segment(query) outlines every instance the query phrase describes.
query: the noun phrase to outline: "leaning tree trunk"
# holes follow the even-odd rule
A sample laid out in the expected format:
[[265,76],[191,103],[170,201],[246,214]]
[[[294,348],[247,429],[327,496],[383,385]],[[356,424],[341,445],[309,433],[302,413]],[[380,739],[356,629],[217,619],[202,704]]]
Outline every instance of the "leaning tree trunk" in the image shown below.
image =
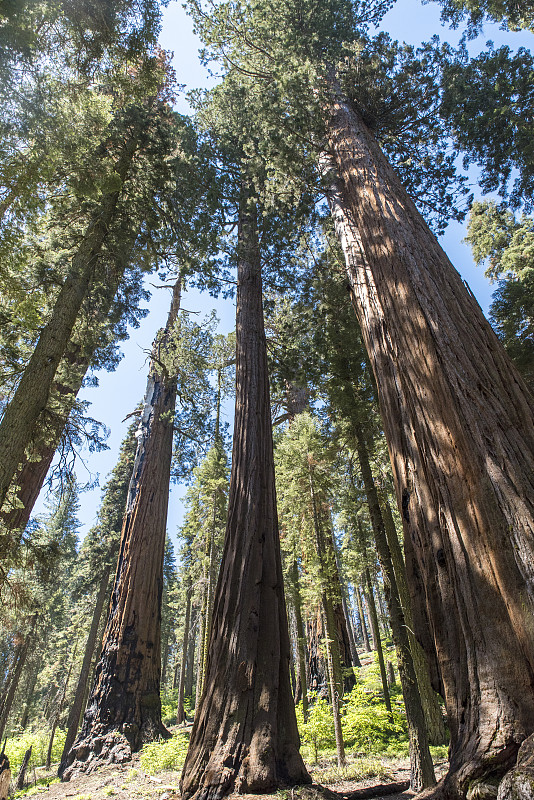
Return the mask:
[[437,243],[361,118],[339,97],[333,98],[327,122],[330,148],[335,169],[335,183],[328,199],[344,253],[357,314],[377,382],[381,412],[393,467],[398,503],[402,511],[406,545],[414,552],[417,574],[411,584],[424,592],[431,636],[424,636],[428,658],[437,660],[443,686],[451,736],[450,769],[441,788],[450,796],[463,796],[473,779],[498,778],[514,763],[520,743],[534,731],[534,401],[484,317],[476,301]]
[[63,778],[68,780],[75,771],[92,770],[98,761],[109,760],[122,762],[130,759],[133,751],[139,750],[143,743],[168,734],[161,721],[160,678],[161,664],[160,639],[163,568],[176,390],[176,380],[161,363],[179,310],[181,281],[177,279],[171,309],[162,338],[155,341],[139,432],[138,443],[121,535],[118,563],[101,653],[94,684],[80,733],[67,758]]
[[388,498],[384,497],[381,501],[380,505],[383,511],[384,526],[402,607],[406,623],[418,686],[424,711],[429,743],[433,745],[440,745],[447,742],[447,733],[445,727],[442,710],[438,697],[432,686],[427,661],[424,651],[414,633],[414,623],[404,560],[401,547]]
[[[34,351],[27,365],[14,395],[6,409],[0,425],[0,508],[3,504],[19,467],[24,459],[24,454],[35,433],[35,426],[48,401],[55,374],[66,349],[79,312],[91,286],[99,256],[117,211],[120,190],[105,195],[95,210],[57,298],[50,318],[42,330]],[[122,182],[126,178],[138,144],[133,136],[126,143],[115,168]]]
[[190,578],[188,576],[186,588],[186,603],[183,638],[182,653],[177,711],[177,724],[183,724],[186,718],[184,705],[186,673],[190,629],[190,625],[192,598],[192,590]]
[[29,630],[21,641],[16,647],[0,700],[0,741],[5,731],[15,695],[29,652],[30,646],[33,642],[35,629],[38,618],[36,613],[31,620]]
[[380,634],[378,616],[374,598],[373,589],[369,568],[365,567],[365,576],[367,591],[365,595],[369,611],[369,616],[378,659],[385,704],[388,711],[391,715],[392,709],[389,688],[385,666],[385,662]]
[[299,752],[299,738],[289,676],[290,649],[278,531],[265,333],[263,321],[261,269],[255,206],[244,183],[238,230],[238,254],[236,407],[228,518],[224,550],[214,602],[204,693],[198,705],[181,782],[183,797],[199,800],[216,800],[231,791],[265,793],[279,786],[311,782]]
[[371,651],[371,646],[365,618],[360,586],[355,585],[354,590],[357,602],[360,627],[364,649],[367,653]]
[[[21,460],[19,469],[13,480],[17,487],[13,503],[7,502],[0,510],[0,521],[7,530],[21,532],[25,529],[44,482],[86,374],[92,361],[122,279],[130,261],[131,252],[139,231],[131,230],[128,237],[122,238],[120,250],[117,246],[107,253],[105,276],[105,283],[99,281],[80,308],[82,319],[77,321],[53,380],[46,406],[40,414],[35,424],[31,439]],[[13,547],[20,540],[20,536],[13,536]],[[101,268],[97,263],[94,272],[99,272]],[[106,249],[110,250],[110,244],[108,240]]]
[[67,732],[58,772],[61,775],[66,765],[67,756],[76,738],[87,689],[87,685],[100,622],[105,603],[108,596],[108,588],[111,571],[111,566],[108,566],[102,575],[96,599],[90,628],[85,647],[84,655],[73,702],[70,708],[67,724]]

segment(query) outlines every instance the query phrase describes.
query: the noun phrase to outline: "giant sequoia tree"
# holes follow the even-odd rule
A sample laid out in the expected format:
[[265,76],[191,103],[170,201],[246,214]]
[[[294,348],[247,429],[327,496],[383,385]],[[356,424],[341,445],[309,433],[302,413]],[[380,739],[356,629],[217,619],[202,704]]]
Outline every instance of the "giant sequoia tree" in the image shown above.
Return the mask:
[[299,739],[289,677],[289,642],[277,519],[266,347],[263,321],[261,260],[258,236],[258,209],[249,178],[245,173],[241,192],[237,254],[238,276],[236,344],[236,409],[228,517],[224,550],[214,602],[204,691],[197,710],[181,784],[184,796],[205,800],[220,797],[234,789],[241,792],[266,792],[278,786],[307,782],[309,778],[299,753]]
[[[84,769],[89,756],[92,763],[95,754],[103,759],[128,760],[144,741],[168,735],[161,721],[160,680],[161,661],[160,646],[161,606],[169,479],[172,454],[173,424],[176,396],[176,378],[163,366],[161,359],[172,335],[180,304],[181,284],[180,278],[176,285],[166,328],[154,343],[145,399],[141,414],[137,450],[130,482],[122,530],[119,557],[100,659],[80,734],[62,766],[63,776],[68,779],[75,769]],[[122,747],[117,747],[117,732],[122,733],[126,741]]]
[[[266,78],[266,120],[278,113],[278,125],[292,130],[312,119],[321,163],[336,231],[344,251],[354,303],[375,376],[402,516],[418,631],[444,692],[451,733],[451,768],[441,788],[451,796],[463,795],[475,779],[498,778],[514,763],[520,743],[534,731],[534,682],[533,613],[534,452],[533,401],[474,299],[446,257],[386,157],[369,125],[374,126],[389,149],[387,132],[379,126],[360,83],[360,97],[345,79],[349,61],[359,60],[358,48],[343,48],[341,41],[358,40],[359,6],[340,0],[322,5],[268,1],[241,6],[228,25],[221,13],[203,25],[206,39],[222,59],[228,54],[227,67]],[[373,45],[360,36],[361,47]],[[299,79],[288,80],[290,68]]]

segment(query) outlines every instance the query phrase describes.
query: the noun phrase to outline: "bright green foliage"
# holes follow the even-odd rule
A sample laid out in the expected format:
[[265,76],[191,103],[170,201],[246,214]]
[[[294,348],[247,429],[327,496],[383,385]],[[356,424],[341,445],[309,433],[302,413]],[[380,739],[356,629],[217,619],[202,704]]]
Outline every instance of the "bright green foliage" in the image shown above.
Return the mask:
[[[7,740],[6,749],[6,753],[10,761],[12,774],[16,774],[23,760],[26,751],[32,746],[32,752],[29,764],[29,768],[43,766],[45,763],[49,739],[49,731],[41,729],[34,732],[24,732]],[[52,753],[52,761],[55,762],[59,761],[62,751],[66,735],[65,731],[57,729],[54,741]]]
[[534,201],[534,144],[532,136],[532,117],[534,110],[534,57],[523,47],[513,54],[508,47],[491,48],[470,61],[465,47],[456,52],[444,45],[440,55],[443,60],[443,98],[440,111],[454,139],[465,153],[464,164],[477,163],[482,169],[480,184],[485,191],[497,190],[505,198],[509,192],[511,204],[517,208],[521,202],[529,209]]
[[178,770],[182,768],[189,744],[189,738],[183,734],[175,734],[170,739],[163,741],[149,743],[144,746],[140,754],[140,759],[141,765],[146,772],[153,774],[163,770],[169,769]]
[[393,741],[406,738],[406,727],[402,697],[398,697],[392,704],[393,713],[390,715],[381,699],[376,694],[372,694],[358,683],[351,692],[347,695],[344,703],[342,720],[344,737],[347,745],[362,753],[374,753],[382,751]]
[[497,206],[494,202],[474,203],[470,216],[466,240],[471,244],[474,259],[479,265],[487,264],[486,275],[498,284],[490,309],[490,316],[492,323],[508,352],[531,387],[534,386],[534,220],[524,216],[518,221],[510,211]]
[[[393,743],[407,740],[405,717],[401,695],[393,701],[393,713],[391,717],[383,701],[366,687],[365,683],[358,682],[351,692],[345,695],[342,710],[342,722],[343,736],[346,746],[361,754],[382,752]],[[331,707],[325,698],[319,697],[314,693],[310,693],[310,706],[308,720],[304,723],[301,703],[297,707],[297,720],[302,741],[313,752],[314,760],[318,761],[320,751],[335,749],[334,727]]]
[[320,750],[335,748],[335,741],[334,724],[332,712],[332,708],[324,697],[317,696],[316,693],[310,692],[309,699],[311,704],[308,713],[308,720],[304,722],[301,703],[296,707],[297,721],[302,742],[313,750],[315,763],[317,763]]
[[484,22],[500,22],[502,28],[512,31],[517,31],[523,29],[534,30],[534,7],[531,1],[519,2],[515,0],[438,0],[443,7],[442,19],[451,23],[453,28],[457,28],[461,22],[467,22],[468,35],[473,38],[483,31]]

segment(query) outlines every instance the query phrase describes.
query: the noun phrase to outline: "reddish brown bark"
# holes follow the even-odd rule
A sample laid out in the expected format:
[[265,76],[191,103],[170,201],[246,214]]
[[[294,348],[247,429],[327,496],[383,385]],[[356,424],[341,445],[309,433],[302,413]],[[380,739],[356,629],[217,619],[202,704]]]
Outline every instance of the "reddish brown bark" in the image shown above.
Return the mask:
[[[55,374],[66,349],[79,312],[91,286],[99,256],[117,212],[121,190],[105,195],[95,210],[57,298],[49,320],[43,328],[33,353],[0,423],[0,508],[4,502],[24,456],[25,451],[35,433],[35,426],[48,401]],[[126,178],[138,145],[137,139],[133,136],[125,144],[114,168],[123,182]]]
[[299,740],[289,676],[290,650],[278,532],[265,334],[263,321],[261,268],[255,207],[244,190],[239,223],[237,315],[236,408],[228,519],[222,563],[215,595],[204,692],[198,706],[181,783],[183,797],[199,800],[216,800],[230,791],[268,793],[280,785],[292,785],[310,781],[299,752]]
[[155,342],[139,432],[138,445],[123,524],[118,562],[101,654],[81,731],[66,760],[67,767],[62,776],[67,780],[77,771],[91,771],[101,761],[126,761],[143,743],[168,734],[161,721],[160,681],[161,663],[160,641],[163,568],[176,389],[176,381],[161,365],[161,352],[174,324],[180,301],[180,282],[178,280],[163,340]]
[[[451,769],[440,790],[451,796],[463,795],[474,778],[500,776],[514,761],[519,745],[534,729],[534,537],[534,452],[533,401],[474,299],[428,229],[361,118],[340,98],[334,99],[328,121],[330,146],[337,177],[329,199],[337,231],[344,250],[356,309],[374,371],[407,542],[407,563],[414,576],[414,613],[422,591],[430,630],[424,637],[428,657],[437,663],[444,690],[451,737]],[[417,635],[423,630],[416,618]]]

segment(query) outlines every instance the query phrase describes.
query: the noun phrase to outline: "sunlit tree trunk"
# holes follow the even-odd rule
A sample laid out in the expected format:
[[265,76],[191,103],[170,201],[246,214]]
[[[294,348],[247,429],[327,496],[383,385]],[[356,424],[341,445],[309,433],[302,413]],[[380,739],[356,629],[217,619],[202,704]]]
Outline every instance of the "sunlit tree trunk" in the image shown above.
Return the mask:
[[192,589],[190,580],[188,577],[186,588],[186,604],[182,645],[182,657],[180,673],[179,688],[177,711],[177,724],[183,724],[185,721],[185,709],[184,705],[185,693],[186,669],[189,646],[190,624],[191,615],[192,593]]
[[59,774],[63,771],[67,756],[76,738],[87,690],[87,686],[101,618],[105,603],[108,597],[111,567],[107,567],[102,575],[97,594],[90,628],[85,647],[84,655],[73,702],[70,708],[67,724],[67,732],[60,763]]
[[[25,369],[16,391],[5,412],[0,425],[0,508],[4,502],[19,466],[23,462],[25,450],[34,435],[37,421],[47,404],[55,375],[68,343],[82,305],[88,294],[101,251],[115,217],[120,191],[104,195],[90,222],[57,298],[50,318],[42,330],[34,351]],[[115,169],[121,180],[125,180],[138,145],[136,137],[132,136],[126,143]]]
[[290,649],[278,531],[267,363],[262,303],[262,284],[256,208],[244,179],[238,229],[236,408],[228,519],[223,557],[215,596],[204,693],[198,705],[181,783],[183,797],[201,800],[216,800],[230,791],[268,793],[280,785],[291,785],[310,781],[299,752],[299,739],[289,677]]
[[[176,390],[176,377],[169,374],[162,360],[176,320],[180,302],[181,282],[179,278],[175,285],[171,308],[163,336],[154,344],[139,432],[138,443],[121,535],[119,556],[101,654],[81,731],[68,756],[63,778],[67,779],[76,771],[94,767],[95,760],[127,761],[144,742],[169,735],[161,722],[160,678],[161,666],[161,606],[163,586],[163,568]],[[121,734],[123,742],[118,746],[117,736]]]
[[[326,121],[335,179],[329,199],[337,233],[343,248],[355,306],[375,376],[407,546],[415,556],[405,561],[413,573],[415,630],[424,640],[429,660],[436,662],[443,687],[451,737],[450,770],[441,789],[450,796],[463,796],[474,778],[499,778],[514,762],[520,742],[534,732],[534,402],[473,297],[437,243],[361,118],[335,93]],[[423,595],[429,634],[416,603]]]

